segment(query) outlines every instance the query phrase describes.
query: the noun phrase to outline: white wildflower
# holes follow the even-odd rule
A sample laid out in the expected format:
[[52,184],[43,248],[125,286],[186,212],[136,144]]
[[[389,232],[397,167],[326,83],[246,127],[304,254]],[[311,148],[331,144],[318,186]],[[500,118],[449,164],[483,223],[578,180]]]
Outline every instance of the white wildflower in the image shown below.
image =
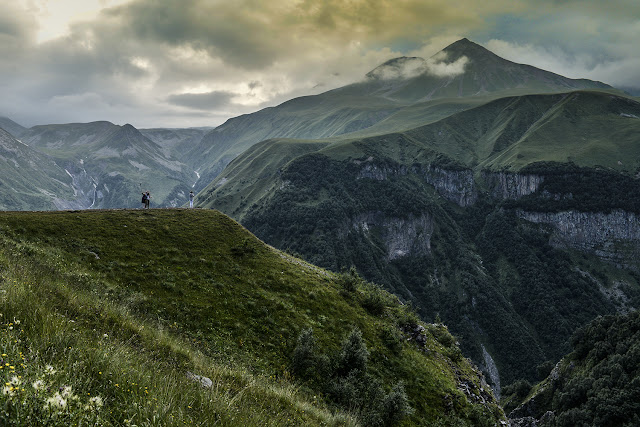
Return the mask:
[[15,394],[15,390],[12,386],[8,385],[5,385],[2,390],[2,394],[6,396],[14,396]]
[[99,408],[103,406],[103,401],[101,397],[99,396],[94,396],[89,399],[89,402],[92,407]]
[[15,387],[16,387],[22,384],[22,382],[20,378],[16,376],[13,376],[10,381],[10,384]]
[[45,374],[48,375],[52,375],[56,373],[56,370],[50,365],[46,365],[45,368]]
[[72,395],[72,386],[63,386],[61,390],[61,396],[67,398]]
[[50,409],[53,410],[58,410],[60,411],[66,408],[67,405],[67,401],[59,394],[61,393],[56,392],[53,396],[47,399],[45,403],[45,407]]
[[39,379],[32,383],[32,387],[37,391],[44,389],[45,385],[43,381]]

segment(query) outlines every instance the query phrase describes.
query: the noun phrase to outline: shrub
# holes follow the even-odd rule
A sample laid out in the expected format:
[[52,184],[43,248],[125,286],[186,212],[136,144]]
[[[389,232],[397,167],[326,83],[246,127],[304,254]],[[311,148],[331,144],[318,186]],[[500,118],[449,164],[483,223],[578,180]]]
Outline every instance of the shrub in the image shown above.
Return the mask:
[[362,338],[362,333],[358,328],[354,328],[347,338],[343,342],[341,350],[337,355],[335,364],[336,368],[335,372],[338,376],[345,377],[355,370],[365,372],[369,354],[369,352]]

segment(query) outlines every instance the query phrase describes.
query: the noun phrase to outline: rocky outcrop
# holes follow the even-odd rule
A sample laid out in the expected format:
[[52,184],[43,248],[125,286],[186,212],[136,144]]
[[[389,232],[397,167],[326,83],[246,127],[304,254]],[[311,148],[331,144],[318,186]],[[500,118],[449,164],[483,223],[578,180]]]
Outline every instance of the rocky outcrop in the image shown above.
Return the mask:
[[482,177],[489,189],[489,193],[495,198],[502,199],[509,199],[514,200],[533,193],[537,191],[544,180],[544,176],[538,175],[501,172],[483,172]]
[[498,369],[493,359],[486,349],[484,345],[481,344],[481,346],[484,364],[483,369],[488,374],[491,381],[493,385],[494,394],[499,401],[501,392],[501,387],[499,373]]
[[[462,207],[474,205],[478,198],[479,191],[472,169],[447,169],[432,165],[424,165],[408,167],[403,165],[393,166],[382,166],[374,164],[370,158],[365,161],[356,163],[362,165],[358,175],[358,179],[367,178],[382,181],[392,176],[402,176],[410,174],[416,174],[423,178],[428,184],[432,185],[440,196]],[[481,175],[490,195],[498,199],[509,199],[514,200],[533,193],[537,191],[544,180],[544,176],[532,174],[523,174],[503,172],[492,172],[484,171]]]
[[540,224],[549,224],[553,229],[550,242],[553,246],[574,249],[594,254],[602,259],[613,263],[620,267],[639,269],[638,258],[640,254],[640,219],[636,214],[619,210],[608,213],[597,213],[570,211],[551,213],[519,211],[518,216],[528,221]]
[[442,169],[438,167],[430,166],[420,171],[425,181],[434,186],[437,192],[444,198],[457,204],[462,207],[473,205],[477,200],[478,194],[474,178],[474,174],[472,170],[468,169],[454,170]]
[[[362,166],[356,179],[366,178],[381,181],[388,180],[390,176],[403,176],[409,174],[409,168],[403,165],[391,166],[380,166],[372,162],[369,158],[366,163]],[[357,165],[361,163],[360,161],[356,161]]]
[[410,174],[420,175],[427,183],[433,186],[438,194],[446,199],[455,203],[462,207],[473,205],[477,201],[478,195],[477,188],[474,179],[474,172],[470,169],[463,169],[457,170],[445,169],[431,165],[407,167],[403,165],[393,166],[378,166],[369,160],[362,165],[357,178],[359,179],[366,178],[381,181],[389,179],[390,176],[404,176]]
[[434,229],[433,218],[427,214],[423,214],[418,217],[411,215],[407,219],[399,218],[391,218],[385,217],[381,212],[370,212],[358,215],[352,219],[350,229],[355,229],[368,234],[372,229],[377,228],[380,232],[380,237],[384,243],[389,261],[409,255],[419,256],[429,254],[431,250],[430,240]]

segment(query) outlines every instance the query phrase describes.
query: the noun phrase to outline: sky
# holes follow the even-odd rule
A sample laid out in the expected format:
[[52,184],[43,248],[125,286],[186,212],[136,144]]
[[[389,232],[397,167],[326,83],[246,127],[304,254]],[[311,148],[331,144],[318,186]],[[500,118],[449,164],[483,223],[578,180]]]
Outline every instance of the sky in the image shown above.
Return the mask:
[[528,64],[572,78],[588,78],[631,90],[640,90],[640,0],[201,0],[0,0],[0,114],[28,127],[39,124],[81,122],[105,120],[121,125],[129,123],[138,128],[217,126],[229,118],[279,104],[294,97],[315,94],[362,80],[366,73],[387,60],[402,56],[430,57],[463,36],[512,61]]

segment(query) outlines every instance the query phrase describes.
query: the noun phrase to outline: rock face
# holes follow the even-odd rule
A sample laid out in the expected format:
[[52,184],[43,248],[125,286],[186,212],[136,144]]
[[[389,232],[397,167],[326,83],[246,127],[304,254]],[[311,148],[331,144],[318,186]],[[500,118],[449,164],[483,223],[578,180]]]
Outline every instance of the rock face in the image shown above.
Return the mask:
[[551,240],[552,246],[570,248],[594,254],[605,260],[622,267],[638,270],[638,257],[640,253],[640,218],[635,214],[618,210],[607,214],[572,211],[553,213],[529,212],[519,211],[518,215],[527,221],[550,225],[553,229]]
[[434,186],[437,192],[444,198],[457,204],[462,207],[473,205],[477,201],[478,193],[474,179],[474,175],[473,171],[469,169],[457,170],[449,170],[431,166],[422,170],[421,174],[428,183]]
[[485,345],[481,345],[483,359],[484,361],[484,371],[486,371],[493,384],[493,388],[494,394],[498,400],[500,399],[501,391],[499,372],[497,367],[493,359],[484,346]]
[[540,185],[544,180],[543,176],[538,175],[501,172],[483,172],[482,177],[488,186],[490,194],[495,198],[502,199],[509,199],[514,200],[533,193],[537,191]]
[[358,179],[367,178],[381,181],[386,180],[391,176],[404,176],[410,174],[417,175],[424,179],[428,184],[432,185],[440,196],[463,207],[472,205],[477,201],[478,195],[477,187],[474,180],[474,172],[470,169],[463,169],[457,170],[445,169],[432,165],[408,167],[401,165],[395,167],[381,166],[371,163],[367,163],[361,169],[358,175]]
[[380,236],[385,246],[387,253],[387,258],[389,261],[409,255],[416,256],[429,254],[431,249],[431,238],[434,229],[433,218],[427,214],[423,214],[418,217],[410,216],[406,219],[398,218],[389,218],[378,212],[369,212],[357,216],[352,219],[350,229],[355,229],[368,234],[375,228],[380,230]]

